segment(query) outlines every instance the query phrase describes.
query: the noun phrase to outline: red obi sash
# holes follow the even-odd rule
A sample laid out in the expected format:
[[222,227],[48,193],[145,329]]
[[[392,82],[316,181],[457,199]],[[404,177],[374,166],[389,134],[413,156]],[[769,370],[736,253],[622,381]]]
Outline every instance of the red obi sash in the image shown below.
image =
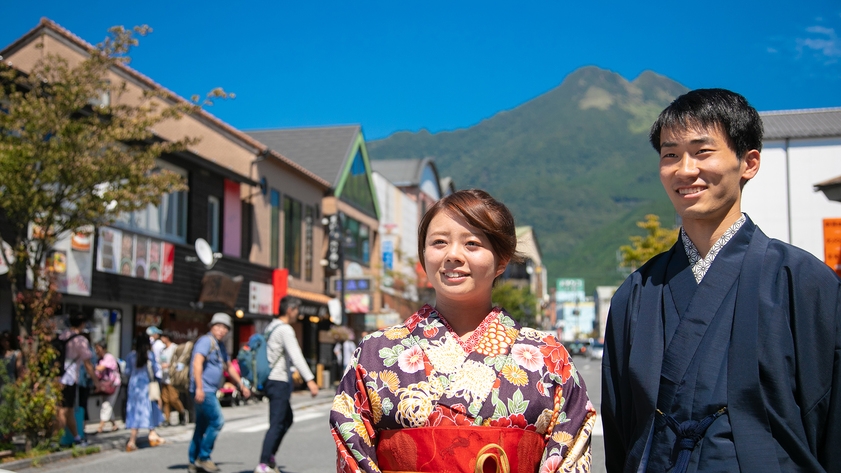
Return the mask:
[[427,472],[450,473],[534,473],[538,470],[545,446],[543,436],[534,432],[517,428],[444,426],[380,431],[377,446],[378,466],[383,473],[423,473]]

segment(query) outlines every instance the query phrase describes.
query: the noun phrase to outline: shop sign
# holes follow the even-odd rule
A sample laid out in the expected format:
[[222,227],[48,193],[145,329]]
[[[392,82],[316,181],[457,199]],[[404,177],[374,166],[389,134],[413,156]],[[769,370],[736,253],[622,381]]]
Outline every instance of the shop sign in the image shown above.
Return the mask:
[[345,309],[346,313],[367,313],[371,311],[371,295],[364,293],[355,293],[351,294],[345,294]]
[[272,285],[251,281],[249,287],[249,312],[254,314],[273,315],[272,306],[274,292],[274,288]]
[[[344,280],[345,292],[366,292],[371,291],[371,278],[345,278]],[[335,293],[341,292],[342,288],[342,279],[336,277],[333,281],[333,288]]]
[[[93,235],[93,227],[83,229],[78,232],[70,232],[65,236],[58,238],[48,252],[42,267],[54,275],[54,281],[57,292],[74,295],[90,296],[91,292],[93,257],[91,242]],[[44,229],[37,225],[29,224],[29,238],[42,238]],[[33,275],[28,270],[27,279],[27,287],[32,287]]]
[[207,271],[202,279],[202,286],[199,298],[199,302],[205,303],[210,302],[219,302],[233,309],[235,306],[239,290],[243,280],[242,276],[232,277],[220,271]]
[[831,267],[841,277],[841,219],[836,218],[834,219],[823,219],[824,229],[824,241],[825,263]]
[[154,238],[134,234],[121,230],[108,227],[102,227],[99,232],[97,262],[96,267],[97,271],[171,284],[173,282],[175,251],[174,245]]

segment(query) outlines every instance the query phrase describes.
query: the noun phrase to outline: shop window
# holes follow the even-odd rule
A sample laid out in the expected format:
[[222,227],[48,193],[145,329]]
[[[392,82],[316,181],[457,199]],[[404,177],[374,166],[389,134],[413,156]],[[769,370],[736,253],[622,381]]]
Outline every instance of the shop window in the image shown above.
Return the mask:
[[301,202],[285,196],[283,201],[284,219],[284,268],[288,268],[290,276],[299,278],[301,273],[303,248],[302,247],[302,206]]
[[[136,232],[162,237],[181,242],[186,242],[187,218],[187,191],[180,191],[162,195],[160,205],[149,204],[145,209],[122,215],[115,223],[116,225]],[[165,169],[180,175],[186,180],[188,175],[186,170],[163,161],[158,160],[156,164],[156,170]]]
[[370,230],[368,226],[350,217],[343,215],[343,227],[345,236],[344,243],[344,254],[346,259],[355,261],[366,266],[369,266],[370,248]]
[[208,211],[207,234],[207,240],[214,252],[219,252],[220,208],[220,200],[214,196],[208,196]]

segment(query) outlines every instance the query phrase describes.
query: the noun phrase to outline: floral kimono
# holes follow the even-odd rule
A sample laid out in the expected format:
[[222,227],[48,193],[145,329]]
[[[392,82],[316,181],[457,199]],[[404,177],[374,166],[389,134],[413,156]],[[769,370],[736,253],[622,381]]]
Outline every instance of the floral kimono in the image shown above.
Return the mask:
[[563,346],[551,335],[521,326],[501,309],[495,307],[467,341],[462,341],[432,307],[426,305],[400,325],[371,334],[362,341],[341,381],[331,412],[331,428],[338,450],[337,470],[341,472],[420,471],[482,471],[489,455],[500,472],[579,472],[590,471],[590,435],[596,419],[583,382]]

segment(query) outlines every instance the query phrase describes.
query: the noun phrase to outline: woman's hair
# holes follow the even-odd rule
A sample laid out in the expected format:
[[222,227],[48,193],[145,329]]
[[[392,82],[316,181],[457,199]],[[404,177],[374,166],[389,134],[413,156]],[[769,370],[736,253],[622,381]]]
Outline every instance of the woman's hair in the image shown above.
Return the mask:
[[99,339],[101,340],[97,341],[95,345],[103,350],[107,352],[107,346],[108,344],[106,339]]
[[429,226],[433,218],[441,212],[464,218],[470,225],[482,231],[490,241],[494,253],[500,261],[508,262],[520,259],[516,252],[517,240],[514,219],[508,208],[484,191],[476,189],[458,191],[441,199],[428,209],[421,220],[418,231],[418,255],[421,265],[425,268],[424,250]]
[[149,336],[144,333],[143,334],[137,335],[135,339],[136,363],[137,368],[145,367],[147,363],[148,359],[148,352],[151,348]]

